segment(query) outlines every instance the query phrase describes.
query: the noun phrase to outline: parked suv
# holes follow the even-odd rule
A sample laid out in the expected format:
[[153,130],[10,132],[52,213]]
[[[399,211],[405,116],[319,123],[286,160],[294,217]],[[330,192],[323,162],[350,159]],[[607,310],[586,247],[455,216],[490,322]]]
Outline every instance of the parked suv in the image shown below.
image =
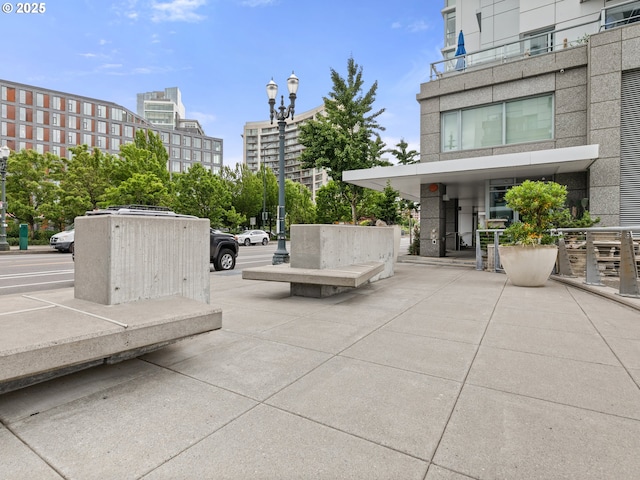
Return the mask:
[[[235,268],[236,260],[239,248],[234,236],[214,229],[210,229],[210,261],[216,270],[231,270]],[[178,214],[164,207],[135,205],[126,205],[124,206],[114,206],[99,210],[88,211],[86,215],[134,215],[153,216],[176,217],[197,218],[193,216]]]

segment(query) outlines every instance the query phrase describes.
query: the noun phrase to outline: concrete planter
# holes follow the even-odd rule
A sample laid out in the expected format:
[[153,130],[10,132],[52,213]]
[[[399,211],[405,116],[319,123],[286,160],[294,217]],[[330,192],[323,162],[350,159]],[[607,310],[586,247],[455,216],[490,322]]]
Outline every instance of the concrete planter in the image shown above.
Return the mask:
[[536,287],[543,286],[549,277],[552,271],[556,261],[558,248],[554,245],[547,245],[525,246],[520,245],[510,246],[505,246],[501,245],[499,248],[501,263],[510,281],[516,286],[531,287]]

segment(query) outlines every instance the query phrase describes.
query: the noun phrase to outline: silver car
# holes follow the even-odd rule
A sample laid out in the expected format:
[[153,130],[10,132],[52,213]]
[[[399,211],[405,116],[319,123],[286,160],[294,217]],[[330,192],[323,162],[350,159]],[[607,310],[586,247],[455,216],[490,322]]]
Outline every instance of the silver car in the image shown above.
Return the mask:
[[252,244],[258,244],[267,245],[269,242],[269,234],[262,230],[248,230],[236,236],[237,242],[242,245],[248,246]]

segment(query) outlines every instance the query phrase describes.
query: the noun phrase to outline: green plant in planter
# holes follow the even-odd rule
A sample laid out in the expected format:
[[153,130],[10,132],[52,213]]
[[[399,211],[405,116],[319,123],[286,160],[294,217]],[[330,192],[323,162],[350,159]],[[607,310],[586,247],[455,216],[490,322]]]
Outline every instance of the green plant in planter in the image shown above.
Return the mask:
[[521,245],[553,244],[555,240],[548,234],[548,230],[557,226],[554,221],[557,217],[559,212],[564,209],[567,193],[567,187],[554,182],[536,181],[525,180],[522,184],[510,188],[504,196],[508,207],[518,212],[521,220],[513,223],[505,230],[504,235],[511,244]]

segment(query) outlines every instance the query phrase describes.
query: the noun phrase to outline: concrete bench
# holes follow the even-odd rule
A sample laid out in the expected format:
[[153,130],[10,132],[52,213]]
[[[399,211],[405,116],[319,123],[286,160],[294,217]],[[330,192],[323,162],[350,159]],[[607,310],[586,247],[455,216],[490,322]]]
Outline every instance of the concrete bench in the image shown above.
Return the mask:
[[103,363],[113,363],[135,357],[182,339],[221,328],[222,310],[210,305],[209,238],[209,221],[205,219],[115,215],[77,217],[75,223],[75,275],[74,288],[3,297],[0,309],[0,394],[52,378]]
[[370,279],[384,270],[384,262],[368,262],[370,263],[357,264],[336,268],[327,269],[293,268],[289,264],[275,265],[270,265],[243,270],[243,279],[268,281],[289,282],[291,295],[322,298],[355,288],[369,282]]
[[244,269],[242,273],[243,279],[286,282],[290,282],[292,295],[322,298],[350,289],[357,288],[363,284],[392,276],[399,249],[400,229],[395,227],[366,227],[343,225],[291,225],[291,243],[290,264],[250,268]]
[[0,329],[3,333],[0,337],[0,394],[97,365],[114,363],[139,356],[182,339],[221,328],[222,318],[222,309],[180,296],[166,297],[123,304],[107,306],[74,298],[72,288],[22,295],[9,295],[4,297],[0,309]]

